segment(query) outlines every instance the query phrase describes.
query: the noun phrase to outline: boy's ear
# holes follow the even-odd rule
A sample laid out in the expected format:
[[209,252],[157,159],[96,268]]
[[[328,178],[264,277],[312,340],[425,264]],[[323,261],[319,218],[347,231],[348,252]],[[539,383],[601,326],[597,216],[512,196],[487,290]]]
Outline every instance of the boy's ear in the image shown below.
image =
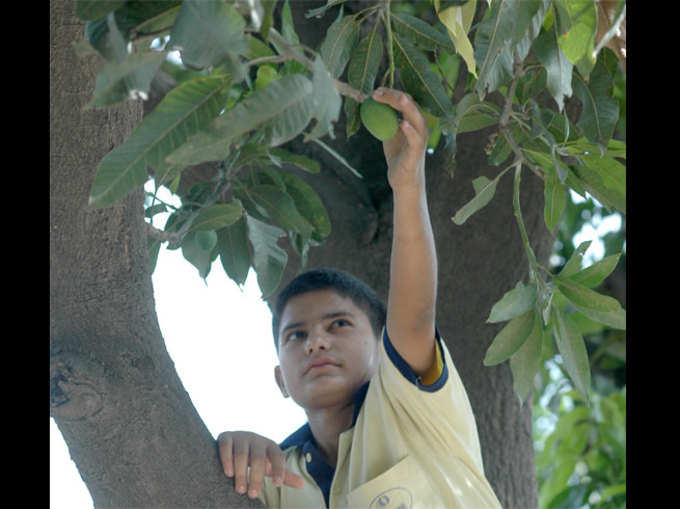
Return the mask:
[[281,373],[280,366],[276,366],[275,369],[275,379],[278,386],[284,398],[288,398],[289,396],[288,392],[287,392],[283,378]]

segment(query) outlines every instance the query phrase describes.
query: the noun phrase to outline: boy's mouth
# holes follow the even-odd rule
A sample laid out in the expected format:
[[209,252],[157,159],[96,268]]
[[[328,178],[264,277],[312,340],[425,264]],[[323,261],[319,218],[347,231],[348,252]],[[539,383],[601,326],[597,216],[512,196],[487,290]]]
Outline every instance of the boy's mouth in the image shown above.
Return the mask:
[[326,357],[318,357],[308,362],[303,371],[303,374],[306,374],[311,371],[317,369],[325,367],[334,366],[339,366],[339,363],[330,358]]

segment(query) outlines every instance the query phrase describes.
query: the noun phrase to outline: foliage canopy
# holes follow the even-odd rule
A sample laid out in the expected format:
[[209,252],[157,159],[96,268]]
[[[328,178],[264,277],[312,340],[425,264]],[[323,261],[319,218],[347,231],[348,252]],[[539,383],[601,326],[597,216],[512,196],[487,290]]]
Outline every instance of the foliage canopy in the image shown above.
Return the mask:
[[[77,49],[104,57],[89,108],[105,108],[125,100],[147,99],[153,77],[162,69],[179,82],[141,122],[129,138],[106,155],[97,168],[89,204],[105,208],[152,178],[157,190],[161,185],[177,193],[182,170],[200,163],[214,163],[217,176],[193,187],[181,197],[181,207],[172,207],[150,192],[145,214],[171,212],[163,231],[150,228],[149,245],[152,267],[162,242],[182,253],[204,279],[217,259],[231,279],[242,285],[251,266],[265,297],[275,292],[288,259],[278,240],[285,237],[305,262],[307,251],[323,242],[331,232],[331,221],[321,200],[307,183],[284,169],[290,164],[312,174],[321,171],[318,162],[280,147],[297,136],[325,148],[359,179],[362,174],[322,140],[335,137],[334,124],[345,114],[347,139],[361,130],[359,106],[377,86],[398,87],[415,97],[430,127],[429,149],[443,147],[455,154],[456,135],[495,126],[486,149],[489,161],[500,168],[495,178],[479,177],[472,181],[475,197],[451,216],[459,226],[493,199],[499,180],[509,173],[514,175],[513,210],[526,252],[530,278],[506,293],[489,311],[488,323],[507,322],[490,345],[483,363],[490,366],[509,360],[518,397],[524,401],[548,351],[560,353],[568,376],[584,402],[589,403],[591,372],[583,325],[595,323],[625,331],[626,317],[619,301],[596,290],[616,266],[622,253],[614,253],[587,267],[581,266],[590,242],[580,244],[557,273],[538,263],[523,223],[519,197],[522,171],[531,171],[544,182],[545,226],[554,233],[564,220],[570,190],[582,196],[592,196],[607,209],[626,215],[625,54],[620,43],[626,1],[562,0],[440,0],[416,2],[367,1],[358,12],[348,12],[343,0],[333,0],[307,12],[307,18],[334,16],[319,48],[310,48],[299,41],[288,0],[198,0],[168,1],[78,0],[77,13],[86,23],[86,41]],[[167,58],[178,51],[181,64]],[[453,157],[447,171],[454,173]]]

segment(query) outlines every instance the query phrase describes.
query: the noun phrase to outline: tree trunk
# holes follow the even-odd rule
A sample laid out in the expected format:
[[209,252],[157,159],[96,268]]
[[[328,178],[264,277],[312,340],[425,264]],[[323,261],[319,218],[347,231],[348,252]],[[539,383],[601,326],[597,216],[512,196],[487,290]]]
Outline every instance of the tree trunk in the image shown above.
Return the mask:
[[83,38],[85,25],[74,17],[73,1],[51,1],[50,184],[50,409],[96,507],[261,507],[234,492],[221,471],[213,437],[201,421],[179,379],[163,343],[154,308],[152,281],[148,268],[146,231],[144,227],[142,191],[136,191],[110,208],[95,210],[86,205],[94,171],[103,156],[127,137],[141,118],[142,105],[130,103],[106,111],[83,111],[93,89],[97,63],[91,59],[77,60],[72,46]]

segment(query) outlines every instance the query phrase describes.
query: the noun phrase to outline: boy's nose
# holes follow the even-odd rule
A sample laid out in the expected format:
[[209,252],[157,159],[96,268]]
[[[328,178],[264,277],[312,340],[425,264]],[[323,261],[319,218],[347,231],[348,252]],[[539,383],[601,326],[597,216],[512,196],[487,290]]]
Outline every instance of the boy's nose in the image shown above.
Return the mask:
[[314,331],[308,335],[307,342],[307,346],[306,344],[308,354],[312,354],[318,351],[323,350],[328,350],[330,347],[330,343],[329,339],[326,334],[320,331]]

